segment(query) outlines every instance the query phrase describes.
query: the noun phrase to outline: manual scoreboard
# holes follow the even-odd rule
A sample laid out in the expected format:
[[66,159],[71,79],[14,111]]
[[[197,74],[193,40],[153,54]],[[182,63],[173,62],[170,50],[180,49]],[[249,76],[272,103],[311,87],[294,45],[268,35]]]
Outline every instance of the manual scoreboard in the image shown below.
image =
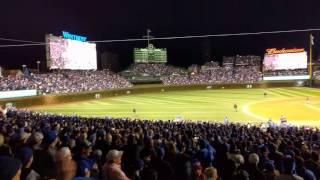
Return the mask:
[[167,52],[165,48],[156,48],[151,44],[146,48],[135,48],[134,51],[134,62],[137,63],[166,63],[167,61]]

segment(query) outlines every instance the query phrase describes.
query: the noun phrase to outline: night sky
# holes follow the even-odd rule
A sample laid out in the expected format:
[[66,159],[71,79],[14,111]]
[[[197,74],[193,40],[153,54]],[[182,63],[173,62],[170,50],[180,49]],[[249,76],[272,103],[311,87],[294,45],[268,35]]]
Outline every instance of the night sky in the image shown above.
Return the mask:
[[[92,0],[81,1],[67,0],[31,0],[27,1],[9,0],[0,2],[0,38],[9,38],[44,42],[45,34],[49,33],[60,36],[63,30],[72,33],[87,36],[89,41],[100,40],[139,38],[144,35],[147,28],[152,29],[152,35],[156,37],[194,35],[250,32],[298,29],[320,28],[320,1],[276,0],[265,1],[259,0],[165,0],[158,1],[144,0],[102,0],[98,1]],[[167,48],[168,54],[168,63],[173,65],[186,66],[193,64],[202,64],[207,60],[211,59],[221,60],[223,56],[253,54],[263,56],[266,48],[284,48],[303,47],[308,49],[308,41],[309,33],[292,33],[273,35],[258,35],[231,37],[225,37],[201,39],[165,40],[152,41],[156,47]],[[36,67],[36,61],[40,60],[44,66],[46,60],[44,46],[34,46],[30,47],[22,47],[0,48],[0,65],[9,68],[17,68],[24,64],[30,67]],[[102,52],[107,51],[117,53],[122,67],[129,65],[132,61],[132,51],[134,47],[145,47],[147,42],[122,42],[120,43],[97,44],[98,58]],[[318,58],[318,53],[320,33],[316,31],[312,32],[315,37],[314,56]],[[0,45],[16,43],[5,41],[0,41]]]

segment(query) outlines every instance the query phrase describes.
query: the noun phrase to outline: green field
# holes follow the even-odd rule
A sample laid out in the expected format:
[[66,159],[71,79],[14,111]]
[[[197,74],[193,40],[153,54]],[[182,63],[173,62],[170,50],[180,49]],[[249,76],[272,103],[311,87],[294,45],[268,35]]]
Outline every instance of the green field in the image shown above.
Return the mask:
[[[179,116],[189,120],[212,120],[222,122],[226,115],[232,122],[249,122],[251,123],[264,122],[271,118],[277,123],[281,115],[286,116],[289,123],[300,125],[307,125],[320,126],[320,89],[291,87],[289,88],[251,89],[231,89],[209,90],[191,90],[140,94],[103,98],[103,99],[55,105],[32,107],[33,110],[49,112],[60,114],[75,114],[83,116],[100,116],[127,117],[143,119],[161,119],[163,120],[174,119]],[[235,112],[233,105],[238,104],[238,112]],[[267,98],[262,94],[267,91]],[[305,101],[308,96],[311,102]],[[134,107],[137,112],[133,113]]]

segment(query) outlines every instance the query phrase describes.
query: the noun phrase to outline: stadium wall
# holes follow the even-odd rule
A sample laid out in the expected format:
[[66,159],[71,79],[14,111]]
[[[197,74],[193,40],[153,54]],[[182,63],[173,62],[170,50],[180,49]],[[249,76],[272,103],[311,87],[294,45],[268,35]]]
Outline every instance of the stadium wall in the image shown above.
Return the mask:
[[301,86],[301,83],[297,83],[297,81],[283,81],[279,82],[264,82],[253,84],[218,84],[196,85],[184,85],[168,86],[155,84],[153,85],[143,85],[135,86],[131,88],[122,89],[118,89],[99,91],[84,92],[78,93],[73,93],[57,95],[41,95],[32,97],[28,97],[7,99],[1,99],[0,102],[1,104],[10,103],[19,108],[24,108],[32,106],[36,106],[65,103],[81,101],[94,100],[97,93],[101,95],[101,98],[126,95],[146,93],[156,92],[163,93],[167,91],[195,90],[212,89],[219,89],[254,88],[260,88],[283,87],[290,87]]

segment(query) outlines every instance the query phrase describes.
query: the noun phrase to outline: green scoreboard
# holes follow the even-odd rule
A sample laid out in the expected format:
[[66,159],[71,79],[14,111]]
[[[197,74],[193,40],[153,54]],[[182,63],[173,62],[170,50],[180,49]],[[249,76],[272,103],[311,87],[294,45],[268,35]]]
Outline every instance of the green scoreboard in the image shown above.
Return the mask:
[[165,48],[164,49],[156,48],[151,44],[148,44],[150,45],[146,48],[135,48],[134,51],[134,62],[137,63],[166,63],[167,61],[167,52]]

